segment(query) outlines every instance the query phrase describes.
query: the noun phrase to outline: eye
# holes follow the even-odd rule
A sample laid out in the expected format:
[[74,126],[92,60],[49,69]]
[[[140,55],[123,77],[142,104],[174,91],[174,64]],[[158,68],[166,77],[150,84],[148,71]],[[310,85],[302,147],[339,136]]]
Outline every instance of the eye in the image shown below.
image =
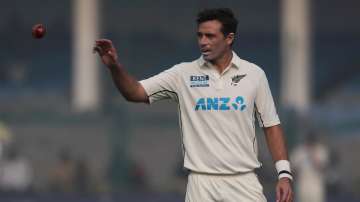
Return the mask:
[[205,34],[206,37],[210,39],[214,38],[215,36],[215,34],[209,33]]

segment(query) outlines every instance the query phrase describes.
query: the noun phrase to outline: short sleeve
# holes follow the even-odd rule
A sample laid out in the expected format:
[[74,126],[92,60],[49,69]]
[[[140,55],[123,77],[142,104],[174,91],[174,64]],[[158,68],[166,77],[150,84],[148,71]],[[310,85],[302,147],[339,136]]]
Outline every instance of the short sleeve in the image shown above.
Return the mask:
[[178,102],[178,78],[179,78],[177,65],[156,75],[146,79],[140,81],[141,84],[145,90],[149,98],[149,102],[152,103],[159,100],[168,99]]
[[259,122],[260,127],[269,127],[280,124],[280,122],[275,106],[274,102],[268,82],[264,71],[261,71],[261,73],[257,89],[255,101],[255,106],[257,118]]

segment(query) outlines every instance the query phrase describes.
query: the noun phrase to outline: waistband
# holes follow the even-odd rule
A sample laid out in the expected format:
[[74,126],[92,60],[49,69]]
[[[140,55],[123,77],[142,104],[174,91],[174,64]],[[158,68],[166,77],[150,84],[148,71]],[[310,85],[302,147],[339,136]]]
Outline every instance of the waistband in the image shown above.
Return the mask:
[[250,174],[255,174],[255,172],[253,171],[244,172],[232,173],[223,173],[225,174],[219,173],[208,173],[195,171],[189,170],[189,175],[193,174],[197,175],[212,176],[227,177],[238,176],[242,176]]

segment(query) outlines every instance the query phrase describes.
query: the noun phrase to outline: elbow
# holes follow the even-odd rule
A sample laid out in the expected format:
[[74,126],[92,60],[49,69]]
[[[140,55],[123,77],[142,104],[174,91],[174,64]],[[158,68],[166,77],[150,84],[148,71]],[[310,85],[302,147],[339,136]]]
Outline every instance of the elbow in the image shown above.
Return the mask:
[[129,95],[124,95],[125,100],[129,102],[140,103],[149,103],[148,97],[147,96],[145,97],[131,94],[132,95],[127,94]]
[[149,99],[148,96],[143,88],[139,85],[135,88],[128,89],[126,90],[120,91],[125,99],[130,102],[138,102],[149,103]]
[[128,94],[124,94],[123,97],[124,97],[126,101],[131,102],[136,102],[136,96],[133,96]]

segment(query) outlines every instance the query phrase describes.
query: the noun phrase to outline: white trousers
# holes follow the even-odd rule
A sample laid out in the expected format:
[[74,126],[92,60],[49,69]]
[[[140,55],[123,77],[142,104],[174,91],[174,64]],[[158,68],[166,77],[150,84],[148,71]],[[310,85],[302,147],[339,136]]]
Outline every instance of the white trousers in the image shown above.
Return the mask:
[[188,177],[188,181],[185,201],[188,202],[266,202],[266,199],[263,193],[263,189],[255,173],[251,172],[239,174],[229,175],[219,175],[207,174],[191,172]]

